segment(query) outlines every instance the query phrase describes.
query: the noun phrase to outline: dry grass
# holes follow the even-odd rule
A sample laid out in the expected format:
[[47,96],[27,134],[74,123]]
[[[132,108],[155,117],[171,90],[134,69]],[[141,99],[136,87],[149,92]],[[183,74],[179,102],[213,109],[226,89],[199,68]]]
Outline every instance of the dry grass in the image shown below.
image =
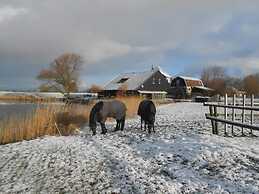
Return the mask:
[[43,107],[39,105],[33,113],[25,115],[24,117],[11,117],[5,120],[0,123],[0,144],[4,144],[11,143],[24,140],[29,140],[46,135],[69,135],[74,133],[76,129],[81,127],[87,123],[89,115],[90,110],[92,105],[68,105],[66,106],[50,105]]
[[56,134],[56,129],[53,127],[55,111],[56,110],[55,108],[50,106],[51,107],[45,108],[37,108],[34,114],[28,114],[22,118],[16,117],[11,117],[1,122],[0,127],[1,132],[0,133],[0,143],[3,144],[15,142],[22,140],[27,140],[47,134],[52,135],[52,134]]

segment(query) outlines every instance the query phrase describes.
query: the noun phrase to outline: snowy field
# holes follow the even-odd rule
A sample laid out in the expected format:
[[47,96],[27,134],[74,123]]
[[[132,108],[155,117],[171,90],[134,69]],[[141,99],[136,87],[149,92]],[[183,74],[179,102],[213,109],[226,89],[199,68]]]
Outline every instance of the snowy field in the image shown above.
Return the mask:
[[233,138],[211,135],[210,122],[206,120],[204,115],[208,108],[196,103],[178,103],[161,106],[158,111],[156,127],[157,133],[149,135],[145,131],[140,131],[138,119],[127,120],[125,131],[113,133],[109,124],[110,132],[106,135],[97,135],[93,137],[89,134],[89,129],[85,128],[82,135],[66,137],[47,137],[35,140],[0,146],[0,193],[259,193],[259,137],[237,137]]

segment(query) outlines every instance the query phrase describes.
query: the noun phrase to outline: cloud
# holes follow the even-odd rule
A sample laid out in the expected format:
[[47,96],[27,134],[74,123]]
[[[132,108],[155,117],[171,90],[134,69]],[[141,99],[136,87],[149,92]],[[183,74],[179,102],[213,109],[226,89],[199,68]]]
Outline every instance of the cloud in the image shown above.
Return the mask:
[[[245,73],[253,71],[259,71],[259,67],[254,61],[259,58],[259,14],[257,9],[259,2],[255,1],[248,3],[242,0],[220,0],[216,1],[200,0],[191,1],[173,0],[108,0],[79,0],[75,1],[67,0],[46,0],[42,1],[28,0],[1,0],[0,5],[0,67],[4,67],[0,74],[0,84],[3,76],[14,80],[16,76],[11,73],[15,69],[20,69],[18,77],[34,77],[40,69],[50,63],[55,58],[65,52],[75,52],[83,56],[85,60],[85,67],[82,73],[85,77],[91,75],[91,80],[106,79],[122,71],[128,71],[148,68],[153,64],[159,64],[173,74],[186,72],[190,74],[197,74],[203,65],[216,63],[229,67],[238,67]],[[244,70],[244,64],[248,64]]]
[[3,22],[13,19],[13,18],[23,14],[25,14],[29,11],[27,9],[23,8],[16,8],[9,6],[3,6],[5,7],[0,7],[0,23]]
[[91,45],[91,47],[82,47],[82,51],[81,52],[84,56],[87,61],[88,62],[93,63],[97,62],[114,57],[118,57],[121,56],[128,54],[131,50],[131,49],[130,45],[124,44],[122,44],[118,42],[110,40],[106,39],[108,40],[98,40],[94,41]]

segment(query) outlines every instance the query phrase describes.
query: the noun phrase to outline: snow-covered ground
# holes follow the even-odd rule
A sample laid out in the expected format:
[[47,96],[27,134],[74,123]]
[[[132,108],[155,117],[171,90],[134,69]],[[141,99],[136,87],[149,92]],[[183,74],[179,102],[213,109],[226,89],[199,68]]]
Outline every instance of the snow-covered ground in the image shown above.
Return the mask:
[[88,127],[82,135],[66,137],[47,137],[35,140],[0,146],[0,193],[92,193],[259,193],[259,137],[227,137],[211,135],[210,122],[206,120],[204,115],[208,108],[196,103],[178,103],[161,106],[158,111],[156,133],[149,135],[145,131],[140,131],[138,119],[128,120],[125,131],[113,132],[109,124],[110,132],[106,135],[97,135],[93,137],[89,134]]

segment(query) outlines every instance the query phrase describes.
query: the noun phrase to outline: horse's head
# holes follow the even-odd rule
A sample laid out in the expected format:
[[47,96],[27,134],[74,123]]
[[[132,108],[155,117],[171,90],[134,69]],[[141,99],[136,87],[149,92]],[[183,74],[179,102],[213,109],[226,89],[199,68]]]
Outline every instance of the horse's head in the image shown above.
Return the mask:
[[94,136],[96,133],[97,123],[95,122],[89,122],[89,126],[90,128],[93,133]]
[[94,136],[96,134],[97,122],[97,113],[99,113],[95,111],[97,110],[92,109],[90,113],[89,124],[89,126],[91,130],[93,133]]
[[97,103],[93,106],[93,107],[90,113],[89,120],[89,126],[93,133],[94,136],[96,133],[97,124],[98,118],[97,118],[103,106],[103,102],[101,101]]

